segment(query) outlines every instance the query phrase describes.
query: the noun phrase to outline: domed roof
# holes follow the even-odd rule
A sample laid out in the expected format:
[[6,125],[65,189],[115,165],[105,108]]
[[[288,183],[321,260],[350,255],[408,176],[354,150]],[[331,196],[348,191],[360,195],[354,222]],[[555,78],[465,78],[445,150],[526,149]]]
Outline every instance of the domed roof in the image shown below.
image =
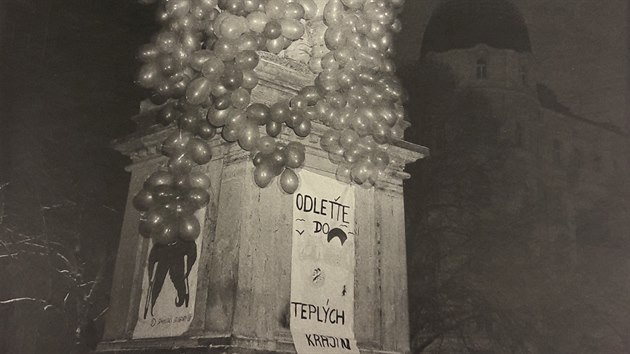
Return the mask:
[[421,51],[421,57],[430,52],[443,52],[453,49],[462,49],[471,48],[482,43],[497,49],[510,49],[520,52],[531,52],[531,48],[528,30],[525,22],[519,10],[508,0],[444,0],[436,9],[430,19],[424,35]]

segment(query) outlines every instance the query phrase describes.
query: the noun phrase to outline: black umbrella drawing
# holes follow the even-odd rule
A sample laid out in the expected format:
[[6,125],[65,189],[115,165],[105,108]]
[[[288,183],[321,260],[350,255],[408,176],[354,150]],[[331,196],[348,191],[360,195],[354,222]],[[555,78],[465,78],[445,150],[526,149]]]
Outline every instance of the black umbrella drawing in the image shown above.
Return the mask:
[[340,241],[342,246],[343,246],[347,239],[347,236],[345,232],[339,228],[333,228],[328,232],[327,241],[330,243],[333,238],[339,238]]
[[144,318],[146,319],[150,306],[151,316],[154,316],[153,309],[162,289],[167,272],[177,292],[176,298],[174,300],[177,307],[184,305],[188,308],[189,296],[189,288],[188,277],[197,257],[197,249],[195,241],[187,241],[179,240],[174,243],[167,245],[154,244],[150,252],[148,262],[148,267],[149,286],[145,302]]

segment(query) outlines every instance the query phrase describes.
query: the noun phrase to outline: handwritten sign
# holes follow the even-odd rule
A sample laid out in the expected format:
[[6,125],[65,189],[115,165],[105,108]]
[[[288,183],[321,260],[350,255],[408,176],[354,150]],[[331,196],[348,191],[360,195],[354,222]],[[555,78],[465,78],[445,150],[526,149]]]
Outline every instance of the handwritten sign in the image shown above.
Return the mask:
[[[197,286],[198,260],[200,255],[202,236],[194,241],[179,240],[173,245],[161,245],[151,242],[149,252],[146,260],[141,293],[142,297],[138,312],[138,319],[133,334],[133,338],[157,338],[178,336],[183,334],[187,331],[194,316],[195,298]],[[201,216],[203,211],[198,211],[197,217]],[[202,226],[201,235],[204,235]]]
[[294,193],[293,200],[292,270],[291,283],[290,326],[295,348],[299,354],[324,353],[359,353],[353,331],[355,247],[355,230],[354,219],[355,205],[353,187],[331,178],[322,176],[303,170],[300,174],[300,188]]

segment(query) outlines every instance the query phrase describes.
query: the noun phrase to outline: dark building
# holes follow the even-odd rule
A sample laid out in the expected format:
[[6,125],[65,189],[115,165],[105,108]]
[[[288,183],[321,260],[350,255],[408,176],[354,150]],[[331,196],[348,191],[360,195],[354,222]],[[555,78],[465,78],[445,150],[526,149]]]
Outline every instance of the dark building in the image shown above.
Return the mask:
[[[630,268],[630,263],[624,253],[630,244],[630,196],[628,184],[630,165],[627,105],[614,97],[627,97],[628,89],[616,78],[609,84],[617,89],[604,95],[595,90],[579,112],[597,112],[583,107],[608,107],[599,114],[583,115],[561,102],[540,74],[539,64],[547,58],[533,54],[527,22],[517,7],[508,0],[446,0],[436,6],[425,28],[414,80],[408,82],[414,138],[432,149],[432,160],[420,167],[423,186],[418,193],[423,202],[416,215],[418,240],[410,240],[411,274],[422,274],[411,280],[411,292],[433,294],[433,300],[421,295],[411,299],[415,348],[431,351],[504,350],[508,347],[528,352],[620,352],[630,350],[627,334],[630,330],[629,313],[624,296],[630,287],[624,276]],[[622,82],[628,71],[618,72]]]

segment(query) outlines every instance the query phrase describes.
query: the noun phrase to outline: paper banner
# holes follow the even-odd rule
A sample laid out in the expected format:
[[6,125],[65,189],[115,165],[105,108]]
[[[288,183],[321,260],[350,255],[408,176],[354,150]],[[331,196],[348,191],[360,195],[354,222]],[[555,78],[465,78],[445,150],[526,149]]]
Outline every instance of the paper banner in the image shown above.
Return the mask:
[[293,195],[293,217],[290,328],[296,349],[299,354],[322,353],[359,353],[353,331],[355,248],[355,226],[354,221],[355,203],[353,186],[304,170],[299,173],[300,187]]
[[[140,304],[138,312],[138,319],[133,334],[133,338],[153,338],[172,337],[182,335],[187,331],[194,316],[195,299],[197,286],[198,263],[201,255],[202,235],[195,241],[185,241],[179,240],[176,244],[167,246],[155,244],[151,241],[144,269]],[[203,211],[198,211],[197,216],[203,215]],[[201,235],[204,234],[202,225]]]

